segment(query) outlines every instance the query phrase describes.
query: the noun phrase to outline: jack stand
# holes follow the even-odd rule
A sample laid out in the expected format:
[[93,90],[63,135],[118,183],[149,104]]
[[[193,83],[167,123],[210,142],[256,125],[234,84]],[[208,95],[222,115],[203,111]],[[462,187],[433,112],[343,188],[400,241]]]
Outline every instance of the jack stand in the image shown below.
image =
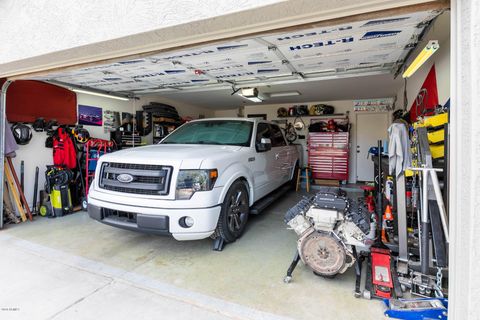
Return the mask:
[[370,300],[372,297],[372,274],[371,259],[370,255],[366,257],[367,263],[366,277],[365,284],[365,289],[363,292],[363,298]]
[[401,298],[403,297],[403,293],[401,285],[399,281],[398,275],[397,272],[394,267],[394,259],[391,259],[391,268],[390,272],[392,277],[394,296],[396,298]]
[[297,249],[294,258],[287,271],[287,273],[284,279],[285,284],[286,283],[290,283],[292,279],[292,274],[297,265],[300,260],[300,258],[298,250]]
[[223,251],[224,248],[226,244],[223,238],[219,236],[218,237],[214,239],[213,244],[213,251]]
[[360,298],[364,295],[363,294],[361,290],[361,286],[362,266],[364,261],[368,256],[369,255],[363,252],[362,252],[358,255],[354,246],[353,248],[353,254],[356,260],[355,265],[355,272],[356,276],[355,289],[354,295],[356,298]]

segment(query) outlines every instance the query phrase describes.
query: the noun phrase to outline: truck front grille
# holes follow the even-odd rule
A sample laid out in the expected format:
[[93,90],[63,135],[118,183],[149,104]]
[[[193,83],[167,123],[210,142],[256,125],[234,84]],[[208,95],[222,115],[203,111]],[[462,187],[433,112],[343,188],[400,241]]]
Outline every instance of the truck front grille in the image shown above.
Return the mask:
[[107,218],[130,223],[137,223],[137,215],[136,213],[120,211],[111,209],[103,208],[103,218]]
[[[100,175],[99,184],[100,188],[112,191],[135,194],[150,195],[168,195],[171,175],[173,168],[169,166],[155,165],[106,162],[102,164]],[[123,181],[118,177],[122,175],[129,177],[131,181]]]

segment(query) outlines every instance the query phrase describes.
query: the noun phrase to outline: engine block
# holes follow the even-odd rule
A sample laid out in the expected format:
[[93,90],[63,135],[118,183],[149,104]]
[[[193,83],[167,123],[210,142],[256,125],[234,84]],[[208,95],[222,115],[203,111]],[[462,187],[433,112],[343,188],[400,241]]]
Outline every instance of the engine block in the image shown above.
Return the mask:
[[353,247],[369,247],[375,237],[375,225],[371,223],[370,214],[362,201],[355,201],[347,197],[347,193],[340,188],[326,187],[321,187],[320,191],[314,196],[303,199],[287,211],[284,222],[296,232],[299,237],[297,244],[299,254],[303,262],[314,270],[316,274],[324,276],[333,276],[338,273],[342,273],[356,261],[353,252]]

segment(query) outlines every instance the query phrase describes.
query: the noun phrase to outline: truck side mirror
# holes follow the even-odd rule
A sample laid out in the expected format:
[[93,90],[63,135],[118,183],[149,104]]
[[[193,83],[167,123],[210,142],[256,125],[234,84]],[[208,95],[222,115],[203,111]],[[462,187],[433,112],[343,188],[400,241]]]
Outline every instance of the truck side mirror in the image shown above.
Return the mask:
[[265,152],[270,150],[272,146],[271,141],[271,139],[267,138],[261,138],[260,143],[258,143],[256,144],[256,148],[257,152]]

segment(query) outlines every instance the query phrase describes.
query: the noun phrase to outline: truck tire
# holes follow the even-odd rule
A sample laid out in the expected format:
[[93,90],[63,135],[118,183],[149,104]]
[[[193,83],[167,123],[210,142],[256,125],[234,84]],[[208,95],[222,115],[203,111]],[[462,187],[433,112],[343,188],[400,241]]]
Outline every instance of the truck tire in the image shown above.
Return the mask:
[[219,237],[223,238],[226,243],[234,242],[238,238],[241,236],[244,230],[248,219],[249,211],[249,198],[247,189],[245,185],[242,181],[237,180],[232,185],[228,191],[222,204],[216,232]]

